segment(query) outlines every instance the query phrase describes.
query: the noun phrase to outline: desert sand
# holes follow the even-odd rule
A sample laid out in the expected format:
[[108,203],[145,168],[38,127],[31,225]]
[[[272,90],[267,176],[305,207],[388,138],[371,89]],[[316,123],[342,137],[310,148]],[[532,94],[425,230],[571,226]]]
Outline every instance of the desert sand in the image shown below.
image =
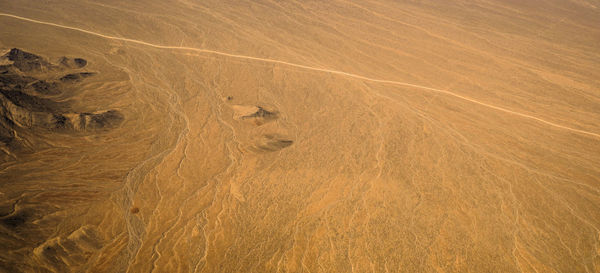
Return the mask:
[[0,272],[578,272],[600,273],[600,1],[594,0],[502,1],[337,1],[72,1],[44,2],[24,0],[0,2],[0,268]]

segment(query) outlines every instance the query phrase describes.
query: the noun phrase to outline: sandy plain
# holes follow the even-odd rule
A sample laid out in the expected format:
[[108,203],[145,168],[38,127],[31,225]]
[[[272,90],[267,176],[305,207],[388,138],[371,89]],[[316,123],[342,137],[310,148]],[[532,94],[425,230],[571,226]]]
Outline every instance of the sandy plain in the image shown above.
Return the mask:
[[[19,1],[0,1],[0,47],[4,66],[13,47],[39,56],[51,67],[31,74],[10,67],[20,78],[57,83],[56,93],[16,96],[14,91],[2,89],[2,112],[8,138],[3,138],[0,168],[0,272],[600,272],[600,24],[600,1],[243,1],[64,1]],[[74,123],[68,129],[19,122],[22,115]],[[64,76],[89,72],[91,77],[64,82]],[[26,101],[46,102],[53,107],[44,107]]]

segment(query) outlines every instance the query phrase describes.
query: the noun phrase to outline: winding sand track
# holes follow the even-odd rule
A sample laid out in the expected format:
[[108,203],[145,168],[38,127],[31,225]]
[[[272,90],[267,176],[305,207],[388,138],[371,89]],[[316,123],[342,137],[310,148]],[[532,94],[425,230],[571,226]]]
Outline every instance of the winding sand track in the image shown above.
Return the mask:
[[503,112],[540,122],[550,126],[593,137],[600,138],[600,134],[570,127],[551,122],[534,116],[493,105],[470,98],[450,91],[409,83],[390,80],[376,79],[351,73],[323,68],[314,67],[278,60],[249,56],[234,54],[212,50],[191,47],[159,45],[133,39],[107,35],[75,27],[67,26],[50,22],[42,21],[6,13],[0,13],[0,16],[8,17],[25,21],[73,30],[100,37],[108,39],[123,41],[160,49],[181,50],[192,51],[212,54],[235,58],[279,64],[310,70],[317,71],[339,75],[358,79],[373,82],[410,87],[441,93],[461,99],[483,106]]

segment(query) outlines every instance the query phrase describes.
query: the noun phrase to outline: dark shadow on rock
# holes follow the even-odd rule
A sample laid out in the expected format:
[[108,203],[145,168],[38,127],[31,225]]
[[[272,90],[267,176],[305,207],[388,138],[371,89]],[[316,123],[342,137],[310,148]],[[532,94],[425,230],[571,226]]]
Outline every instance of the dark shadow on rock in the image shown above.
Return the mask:
[[115,128],[124,120],[124,116],[120,112],[116,110],[110,110],[105,112],[96,114],[88,113],[80,113],[80,128],[83,130],[94,130]]
[[33,90],[35,92],[42,95],[57,95],[61,93],[61,92],[58,87],[58,85],[54,82],[50,82],[43,80],[39,80],[34,82],[29,85]]
[[78,73],[74,73],[68,74],[60,78],[59,80],[64,83],[71,83],[80,81],[85,78],[87,78],[96,74],[97,73],[91,72],[80,72]]
[[0,218],[0,223],[4,226],[10,229],[16,229],[23,226],[26,222],[27,221],[27,217],[28,216],[23,213],[18,213],[16,214],[7,216]]
[[62,108],[66,108],[60,103],[56,102],[52,100],[29,95],[23,92],[15,90],[0,90],[0,94],[15,105],[23,108],[28,111],[37,112],[60,112]]
[[258,151],[267,152],[272,152],[281,150],[290,146],[295,142],[278,135],[272,134],[267,134],[262,137],[256,144],[254,148]]
[[258,105],[258,110],[254,113],[250,115],[243,116],[242,119],[253,118],[257,118],[274,119],[278,117],[278,114],[275,112],[268,111],[263,108],[259,106]]

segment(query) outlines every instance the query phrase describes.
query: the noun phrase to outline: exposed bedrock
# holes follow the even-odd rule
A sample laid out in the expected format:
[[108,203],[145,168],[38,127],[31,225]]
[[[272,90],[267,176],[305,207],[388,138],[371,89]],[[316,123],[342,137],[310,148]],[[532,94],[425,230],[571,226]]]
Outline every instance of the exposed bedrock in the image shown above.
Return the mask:
[[[63,94],[65,88],[78,88],[75,84],[98,74],[96,72],[82,71],[77,71],[87,65],[87,60],[80,58],[61,57],[58,64],[54,64],[37,55],[14,48],[7,53],[0,57],[0,98],[0,143],[4,148],[4,153],[12,153],[20,147],[27,146],[28,140],[17,137],[23,131],[36,134],[84,132],[89,133],[97,132],[98,130],[116,128],[124,120],[124,116],[117,110],[106,110],[94,112],[81,112],[73,111],[68,102],[54,100],[52,96]],[[39,73],[46,73],[43,80],[38,78]]]

